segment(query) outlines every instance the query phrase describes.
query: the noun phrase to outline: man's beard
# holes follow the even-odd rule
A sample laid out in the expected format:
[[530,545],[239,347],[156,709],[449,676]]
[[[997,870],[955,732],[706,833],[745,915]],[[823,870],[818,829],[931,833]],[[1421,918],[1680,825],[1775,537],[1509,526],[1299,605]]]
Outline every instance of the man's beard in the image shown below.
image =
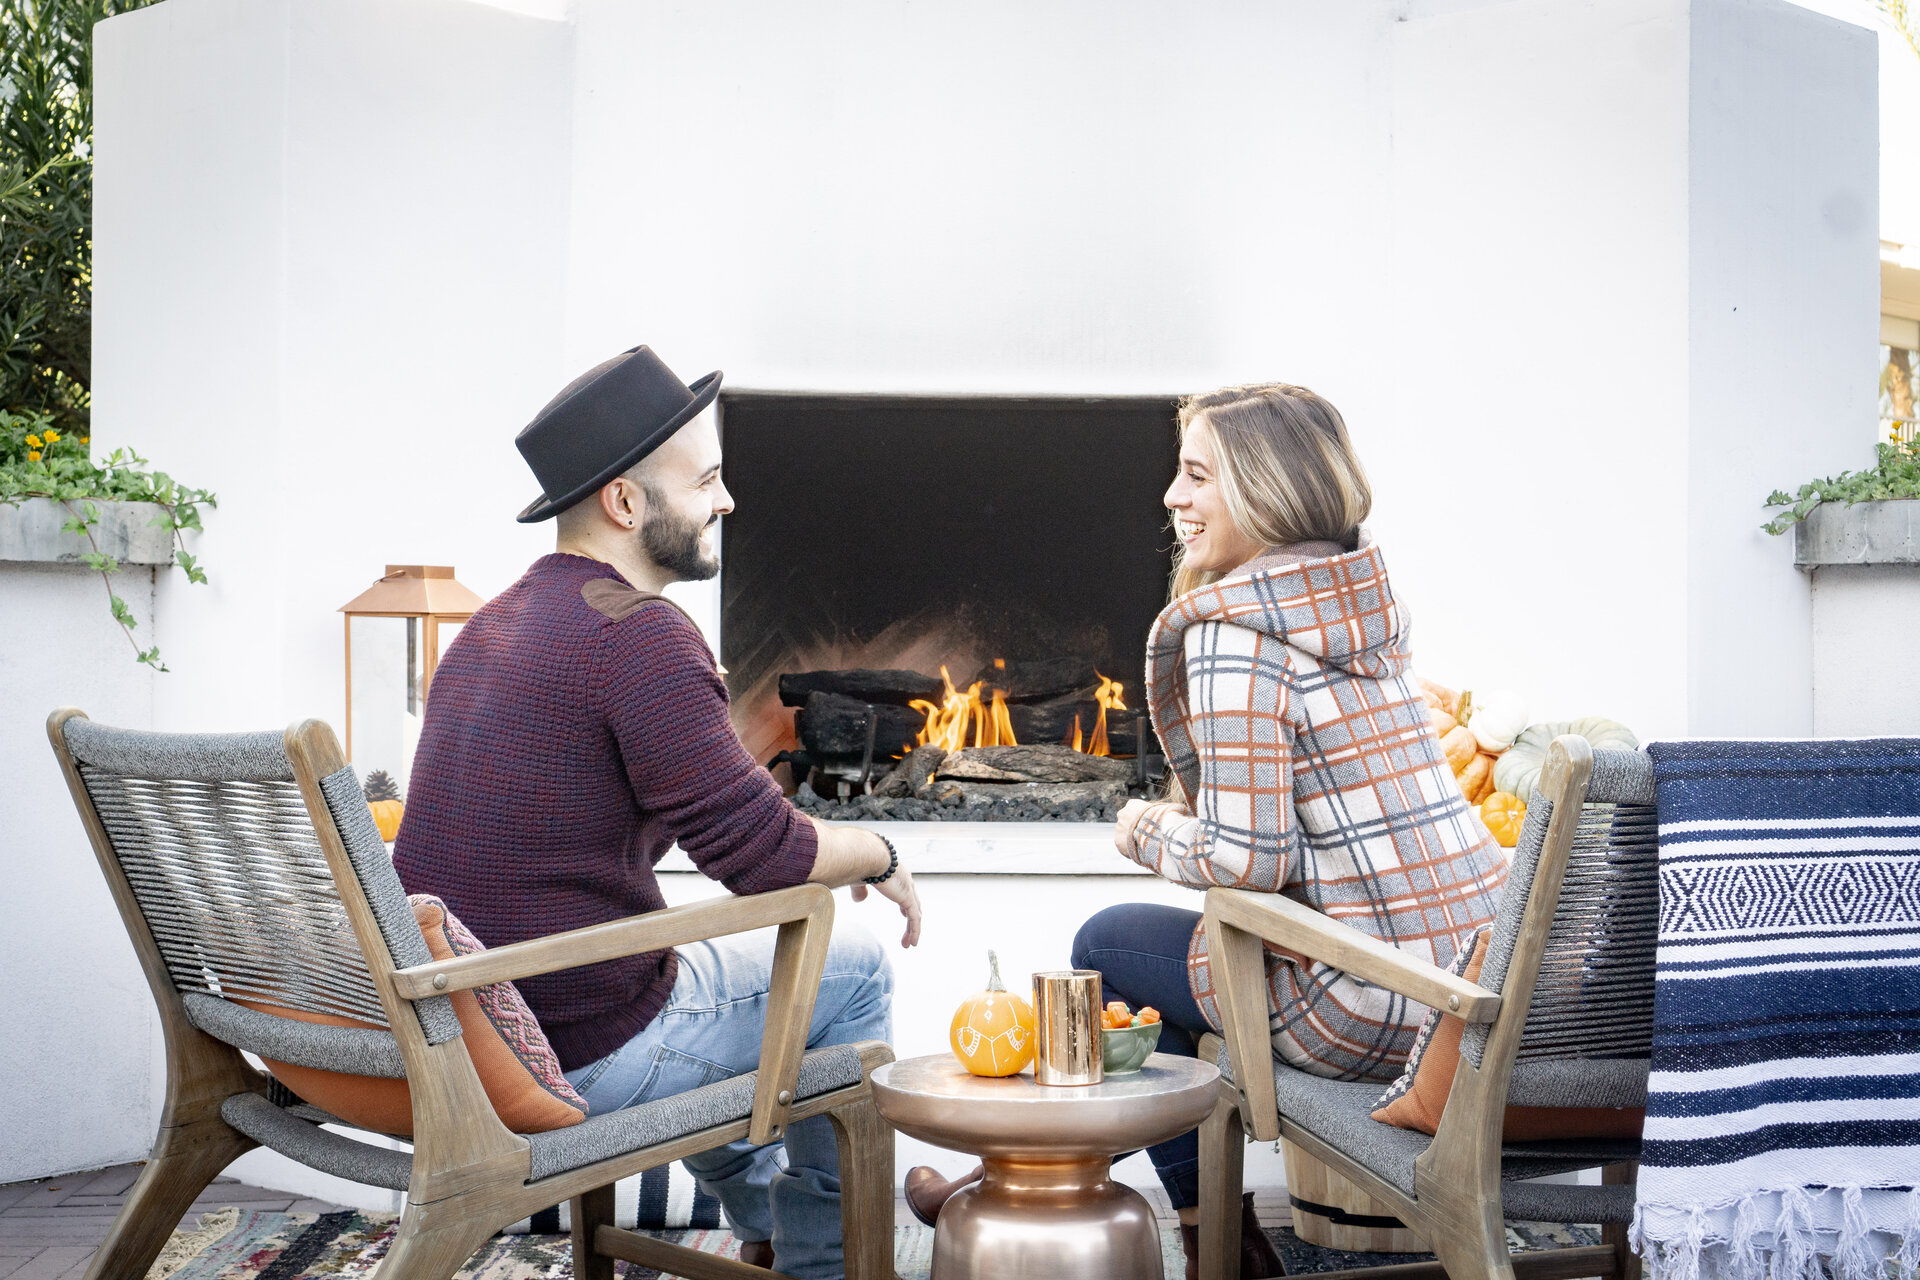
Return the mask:
[[651,561],[671,573],[676,581],[699,581],[714,578],[721,568],[718,556],[704,551],[700,544],[701,533],[718,518],[712,517],[704,524],[679,518],[651,494],[647,494],[647,509],[638,531],[641,547]]

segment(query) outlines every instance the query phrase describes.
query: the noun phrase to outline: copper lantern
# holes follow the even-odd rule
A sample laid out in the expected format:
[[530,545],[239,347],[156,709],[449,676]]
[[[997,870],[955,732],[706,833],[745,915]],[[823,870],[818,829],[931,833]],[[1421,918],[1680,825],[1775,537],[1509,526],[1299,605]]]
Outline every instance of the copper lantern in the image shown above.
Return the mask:
[[344,606],[346,654],[346,750],[349,759],[363,776],[380,769],[403,786],[408,778],[424,715],[425,702],[439,658],[466,620],[485,602],[454,579],[452,566],[388,565],[384,576]]

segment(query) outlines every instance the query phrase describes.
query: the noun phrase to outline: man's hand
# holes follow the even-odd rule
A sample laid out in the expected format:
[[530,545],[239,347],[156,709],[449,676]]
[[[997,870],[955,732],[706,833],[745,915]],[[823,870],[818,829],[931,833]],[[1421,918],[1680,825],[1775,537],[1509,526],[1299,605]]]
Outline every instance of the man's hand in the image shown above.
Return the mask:
[[873,887],[863,883],[865,878],[885,872],[891,860],[886,843],[870,831],[855,826],[830,824],[808,815],[818,834],[816,861],[809,881],[832,887],[850,886],[854,902],[865,901],[869,887],[899,906],[908,923],[901,945],[908,948],[918,943],[921,927],[921,908],[911,873],[901,864],[887,880]]
[[922,919],[922,909],[911,874],[904,865],[900,865],[891,877],[877,885],[856,883],[851,886],[851,896],[855,902],[864,901],[870,889],[879,895],[896,903],[908,922],[901,941],[902,948],[916,946],[920,935]]

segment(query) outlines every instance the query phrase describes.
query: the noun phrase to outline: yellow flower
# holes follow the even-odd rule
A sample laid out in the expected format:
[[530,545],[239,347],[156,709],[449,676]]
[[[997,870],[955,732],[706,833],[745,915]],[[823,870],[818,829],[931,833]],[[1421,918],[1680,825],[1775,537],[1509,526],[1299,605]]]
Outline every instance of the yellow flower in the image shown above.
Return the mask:
[[30,451],[28,455],[28,460],[32,462],[37,462],[41,460],[41,453],[37,451]]
[[58,442],[61,438],[60,434],[55,430],[49,429],[44,434],[45,444],[50,445]]
[[84,435],[79,438],[79,442],[86,445],[90,440],[90,436]]
[[38,449],[42,447],[42,440],[35,434],[29,433],[24,439],[31,449]]

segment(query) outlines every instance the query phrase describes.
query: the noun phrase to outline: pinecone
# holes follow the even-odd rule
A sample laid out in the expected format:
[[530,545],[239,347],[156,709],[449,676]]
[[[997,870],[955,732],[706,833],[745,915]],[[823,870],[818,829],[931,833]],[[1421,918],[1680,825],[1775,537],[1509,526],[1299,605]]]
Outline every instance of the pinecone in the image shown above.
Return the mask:
[[375,770],[366,777],[364,787],[365,797],[369,803],[402,799],[397,786],[385,770]]

